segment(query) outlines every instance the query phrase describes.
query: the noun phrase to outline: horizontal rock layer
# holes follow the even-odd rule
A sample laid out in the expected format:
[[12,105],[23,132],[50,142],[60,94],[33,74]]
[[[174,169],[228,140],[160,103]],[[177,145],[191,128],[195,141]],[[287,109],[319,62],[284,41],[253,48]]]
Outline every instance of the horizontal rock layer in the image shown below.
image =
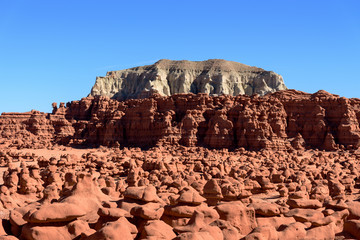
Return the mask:
[[218,94],[218,95],[225,94],[235,96],[241,94],[251,95],[254,94],[264,95],[275,91],[287,89],[281,76],[273,72],[235,62],[218,59],[214,59],[196,62],[190,61],[173,61],[163,59],[152,65],[138,67],[117,71],[108,72],[105,77],[97,77],[94,85],[89,96],[105,96],[121,100],[132,98],[140,98],[148,96],[154,91],[164,96],[168,96],[179,93],[207,93],[211,95]]
[[89,97],[66,104],[54,105],[53,113],[49,114],[34,111],[26,113],[3,113],[0,117],[0,138],[14,139],[13,144],[24,147],[41,147],[48,146],[54,143],[75,145],[79,144],[91,146],[101,145],[110,146],[130,146],[149,147],[165,144],[192,146],[203,146],[211,148],[220,148],[273,149],[281,150],[290,149],[315,148],[329,150],[345,147],[349,149],[359,148],[360,138],[360,99],[349,99],[321,91],[311,94],[293,90],[287,90],[269,94],[263,97],[256,96],[209,96],[205,94],[178,94],[166,97],[155,94],[149,98],[119,101],[105,97]]

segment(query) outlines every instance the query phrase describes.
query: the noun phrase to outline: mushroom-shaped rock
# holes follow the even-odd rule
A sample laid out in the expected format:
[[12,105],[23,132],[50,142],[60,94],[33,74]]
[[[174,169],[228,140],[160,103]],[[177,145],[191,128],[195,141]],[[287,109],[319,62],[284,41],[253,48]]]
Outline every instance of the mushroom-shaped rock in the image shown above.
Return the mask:
[[121,217],[130,217],[131,215],[126,211],[122,209],[118,208],[99,208],[98,213],[99,216],[104,217],[117,218],[117,219]]
[[278,217],[257,217],[256,219],[258,226],[272,226],[276,228],[277,229],[282,225],[288,225],[296,222],[294,218],[292,217],[288,217],[280,216]]
[[200,229],[206,226],[206,224],[204,221],[204,214],[200,212],[195,210],[187,225],[185,226],[183,226],[175,227],[174,230],[179,233],[186,232],[199,232]]
[[[346,202],[342,199],[336,199],[334,200],[328,200],[324,202],[324,205],[327,209],[340,210],[348,209],[349,207],[353,202]],[[354,209],[353,207],[354,211],[355,212],[358,206],[357,207],[355,203]]]
[[308,199],[309,197],[308,193],[305,191],[297,191],[289,194],[289,199]]
[[155,239],[168,240],[172,239],[176,237],[176,235],[173,231],[172,227],[160,220],[154,220],[146,222],[145,226],[144,226],[139,239],[145,239],[150,240]]
[[245,235],[249,234],[257,225],[255,217],[255,210],[252,208],[245,207],[244,204],[238,201],[234,202],[225,203],[221,203],[216,206],[215,209],[219,214],[220,215],[220,219],[227,221],[239,230],[240,234]]
[[296,221],[301,222],[315,222],[324,217],[323,213],[317,210],[309,209],[305,209],[295,208],[297,209],[293,209],[286,213],[285,212],[285,216],[295,218]]
[[68,231],[67,227],[65,226],[32,226],[27,224],[22,228],[22,232],[20,237],[21,239],[34,240],[52,240],[56,239],[63,240],[70,240],[72,239],[71,235]]
[[141,217],[142,219],[149,220],[156,220],[160,219],[164,212],[164,209],[160,204],[156,203],[150,202],[144,205],[141,205],[133,207],[130,212],[133,216]]
[[116,220],[118,221],[110,222],[106,223],[101,229],[96,232],[85,238],[83,239],[88,240],[133,240],[135,235],[137,234],[137,230],[136,227],[129,222],[123,217]]
[[253,203],[248,206],[249,207],[251,207],[255,209],[255,213],[258,215],[267,217],[271,217],[280,215],[280,211],[277,205],[275,204],[264,202],[262,203]]
[[324,240],[331,239],[335,239],[335,223],[333,222],[327,225],[313,228],[312,228],[307,231],[305,239],[320,239]]
[[191,187],[184,187],[179,193],[180,196],[178,197],[176,201],[179,203],[182,203],[194,205],[200,205],[201,203],[206,201],[206,198],[202,197],[196,190]]
[[204,203],[203,204],[196,206],[186,205],[166,206],[165,205],[165,210],[164,214],[169,216],[191,218],[196,210],[203,213],[205,217],[205,223],[209,223],[219,218],[219,214],[214,209],[209,207]]
[[41,206],[40,209],[30,213],[26,220],[31,223],[39,223],[60,222],[68,222],[73,220],[86,214],[86,212],[78,207],[77,205],[69,203],[53,203],[55,204]]
[[124,197],[127,198],[144,201],[145,202],[159,202],[161,201],[159,197],[157,196],[155,187],[151,185],[147,186],[135,187],[128,187],[124,193]]
[[260,226],[262,227],[257,227],[248,235],[243,239],[247,240],[278,240],[278,234],[276,230],[273,226]]
[[312,226],[315,227],[323,226],[334,223],[333,229],[335,233],[335,234],[340,233],[343,231],[344,227],[344,223],[346,220],[349,214],[349,212],[346,208],[345,210],[335,212],[330,215],[326,216],[327,217],[317,220],[319,221],[312,222]]
[[[97,213],[98,209],[102,206],[102,202],[108,202],[110,197],[102,193],[100,189],[95,182],[95,181],[90,174],[79,173],[77,177],[77,182],[74,186],[69,196],[62,200],[61,203],[71,204],[75,205],[80,210],[84,211],[87,214],[80,218],[90,223],[95,223],[98,219],[99,215]],[[51,210],[53,204],[47,206]]]
[[131,215],[128,211],[118,208],[107,208],[101,207],[97,212],[97,213],[100,217],[99,218],[94,226],[94,229],[97,230],[101,229],[106,223],[111,222],[117,221],[119,219],[125,217],[131,217]]
[[87,232],[87,231],[91,230],[89,226],[85,221],[80,220],[76,220],[67,224],[67,228],[73,240],[79,237],[83,232]]
[[289,239],[300,240],[305,239],[306,233],[306,229],[305,231],[306,226],[303,224],[299,222],[295,222],[288,225],[282,225],[278,231],[278,235],[279,239]]
[[224,239],[225,240],[237,240],[241,238],[238,230],[228,222],[224,220],[218,219],[211,223],[210,222],[210,226],[215,226],[219,227],[222,232]]
[[222,192],[217,180],[212,178],[205,184],[203,191],[204,195],[203,195],[207,200],[208,205],[212,206],[216,205],[216,204],[219,200],[223,198]]
[[207,225],[204,221],[204,216],[201,212],[195,211],[193,215],[190,220],[186,226],[181,226],[174,228],[175,231],[179,233],[187,232],[191,232],[195,233],[200,232],[208,232],[215,239],[223,240],[223,235],[220,229],[216,226],[211,226]]

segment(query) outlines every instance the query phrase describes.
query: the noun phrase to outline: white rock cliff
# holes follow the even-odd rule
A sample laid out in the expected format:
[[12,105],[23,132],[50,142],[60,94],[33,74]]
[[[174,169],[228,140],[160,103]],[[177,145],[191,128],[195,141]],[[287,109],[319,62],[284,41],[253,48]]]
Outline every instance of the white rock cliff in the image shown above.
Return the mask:
[[268,93],[287,89],[281,76],[271,71],[266,71],[260,68],[250,66],[235,62],[218,59],[212,59],[205,61],[175,61],[163,59],[152,65],[138,67],[117,71],[108,72],[105,77],[97,77],[94,85],[89,96],[95,96],[99,95],[124,100],[130,98],[137,98],[145,96],[154,92],[167,96],[178,93],[207,93],[211,95],[218,94],[237,95],[242,94],[251,95],[255,94],[264,95]]

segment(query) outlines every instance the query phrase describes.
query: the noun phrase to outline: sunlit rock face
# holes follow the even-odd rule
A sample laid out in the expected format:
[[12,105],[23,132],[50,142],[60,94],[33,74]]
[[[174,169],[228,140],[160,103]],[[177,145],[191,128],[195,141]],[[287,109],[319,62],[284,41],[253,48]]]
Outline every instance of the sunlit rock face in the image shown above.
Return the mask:
[[205,61],[175,61],[163,59],[152,65],[138,67],[117,71],[108,72],[105,77],[97,77],[94,85],[89,96],[105,96],[122,100],[133,98],[140,98],[149,96],[151,93],[156,92],[164,96],[168,96],[179,93],[206,93],[210,95],[221,95],[223,94],[235,96],[241,94],[251,95],[256,94],[263,95],[281,90],[287,89],[281,76],[271,71],[266,71],[260,68],[250,66],[235,62],[218,59],[213,59]]
[[360,100],[343,98],[323,91],[311,94],[293,90],[283,90],[261,97],[257,95],[249,96],[244,95],[236,96],[225,95],[217,96],[210,96],[204,93],[194,94],[176,94],[169,96],[154,94],[149,98],[120,101],[103,96],[89,97],[66,104],[61,103],[59,107],[54,102],[52,114],[41,113],[37,111],[25,113],[3,113],[0,117],[0,136],[5,139],[16,139],[16,145],[33,148],[51,146],[52,142],[64,145],[125,146],[150,147],[162,145],[202,146],[219,149],[226,148],[232,149],[241,148],[257,150],[266,149],[280,150],[293,149],[314,149],[335,150],[339,148],[358,149],[360,145]]

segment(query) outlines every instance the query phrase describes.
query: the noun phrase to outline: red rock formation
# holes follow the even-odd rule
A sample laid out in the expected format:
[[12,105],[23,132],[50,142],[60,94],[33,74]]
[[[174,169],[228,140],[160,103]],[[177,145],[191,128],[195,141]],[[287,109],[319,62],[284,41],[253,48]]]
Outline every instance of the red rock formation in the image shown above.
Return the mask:
[[197,135],[196,137],[197,132],[198,124],[193,115],[191,110],[188,110],[186,113],[185,117],[182,120],[180,124],[180,128],[181,136],[180,143],[186,146],[195,146],[197,142]]
[[225,110],[216,110],[214,116],[210,118],[208,125],[208,128],[204,139],[204,143],[208,146],[214,148],[227,148],[232,146],[234,141],[233,134],[233,123],[227,119],[226,112]]
[[[359,185],[360,151],[341,149],[331,152],[311,149],[298,151],[276,151],[272,150],[250,151],[240,148],[234,151],[210,149],[203,147],[190,147],[164,145],[145,150],[138,148],[108,148],[78,149],[61,146],[54,146],[50,149],[31,149],[32,154],[16,148],[0,144],[0,156],[6,167],[3,176],[3,183],[0,187],[0,231],[2,239],[155,239],[336,239],[359,238],[360,220]],[[292,141],[302,147],[303,138],[299,135]],[[208,118],[221,117],[222,109],[218,115],[212,115],[210,111]],[[173,131],[173,125],[162,128]],[[328,134],[325,139],[335,140]]]
[[[359,143],[359,118],[360,100],[340,98],[322,91],[312,95],[295,91],[284,91],[262,97],[230,96],[210,97],[206,95],[183,94],[166,97],[155,95],[149,98],[121,102],[104,97],[87,98],[67,104],[53,104],[54,110],[50,115],[36,111],[20,114],[12,113],[2,114],[0,118],[0,165],[3,169],[0,190],[0,239],[234,239],[338,239],[359,238],[360,222],[360,154]],[[100,146],[92,149],[81,149],[62,146],[57,144],[70,145]],[[152,148],[126,147],[132,145]],[[45,148],[49,149],[26,149],[22,148]]]
[[2,138],[14,140],[13,144],[28,147],[46,147],[53,143],[116,146],[133,146],[148,147],[165,144],[179,144],[187,146],[204,146],[212,148],[223,148],[270,149],[283,150],[291,148],[315,148],[329,150],[333,150],[341,146],[358,149],[360,145],[360,100],[341,98],[323,91],[312,94],[291,90],[269,94],[263,97],[256,96],[225,96],[211,97],[205,94],[179,94],[168,97],[163,97],[157,94],[145,99],[134,99],[121,102],[107,97],[89,97],[66,104],[61,103],[58,109],[57,104],[53,104],[54,109],[51,115],[34,111],[22,114],[12,113],[3,113],[0,117],[0,134]]

